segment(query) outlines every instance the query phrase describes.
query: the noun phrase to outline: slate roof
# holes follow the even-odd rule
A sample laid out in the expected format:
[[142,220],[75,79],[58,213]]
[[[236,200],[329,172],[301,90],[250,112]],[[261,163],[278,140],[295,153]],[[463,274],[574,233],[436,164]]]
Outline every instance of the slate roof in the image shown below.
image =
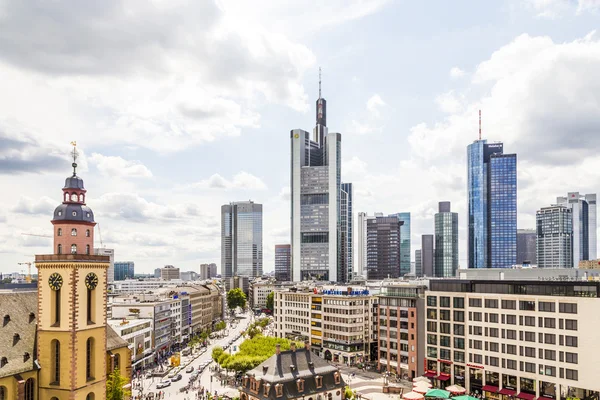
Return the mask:
[[[1,360],[6,356],[7,362],[4,366],[0,366],[0,378],[34,370],[37,366],[33,363],[37,359],[36,348],[37,316],[37,291],[29,292],[12,292],[0,294],[0,365],[2,365]],[[30,354],[28,358],[24,357],[26,353]],[[19,335],[17,340],[15,334]]]
[[[335,383],[334,373],[339,372],[338,368],[330,364],[323,359],[311,353],[309,349],[303,349],[284,351],[271,357],[253,369],[247,372],[247,376],[262,380],[258,393],[250,391],[250,379],[246,380],[240,389],[245,393],[263,400],[278,400],[306,396],[307,399],[312,394],[341,390],[346,386],[340,372],[340,384]],[[283,396],[276,397],[275,385],[283,384]],[[296,382],[299,378],[304,380],[304,390],[299,392]],[[317,388],[315,376],[323,376],[322,387]],[[267,394],[264,393],[264,382],[271,384]]]
[[106,350],[109,351],[120,348],[126,347],[128,346],[128,342],[118,335],[114,329],[109,325],[107,323],[106,330],[107,328],[106,335]]

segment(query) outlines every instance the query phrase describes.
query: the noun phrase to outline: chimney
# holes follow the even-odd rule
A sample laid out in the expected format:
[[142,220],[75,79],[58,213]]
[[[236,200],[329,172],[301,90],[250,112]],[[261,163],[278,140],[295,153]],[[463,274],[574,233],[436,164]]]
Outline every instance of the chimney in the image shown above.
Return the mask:
[[306,351],[310,352],[310,342],[307,338],[304,343],[304,348],[305,346]]
[[291,342],[290,347],[291,351],[294,352],[296,351],[296,347],[295,342]]
[[281,345],[279,343],[277,344],[276,345],[276,354],[279,355],[281,351],[280,349]]

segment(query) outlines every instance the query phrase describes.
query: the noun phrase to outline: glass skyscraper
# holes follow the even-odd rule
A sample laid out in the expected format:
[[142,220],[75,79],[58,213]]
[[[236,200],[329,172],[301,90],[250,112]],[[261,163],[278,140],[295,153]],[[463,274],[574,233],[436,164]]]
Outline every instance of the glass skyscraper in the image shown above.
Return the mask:
[[114,280],[117,281],[128,279],[134,279],[134,261],[114,261]]
[[339,262],[341,263],[340,270],[342,275],[337,278],[341,282],[348,282],[352,280],[354,274],[353,271],[353,211],[352,198],[353,196],[352,183],[341,183],[341,196],[340,200],[341,212],[340,235],[340,240],[339,242],[341,246],[340,253],[341,256]]
[[454,277],[458,268],[458,214],[451,211],[451,206],[450,202],[440,202],[438,212],[434,215],[435,225],[435,250],[434,277]]
[[255,277],[262,276],[263,270],[262,221],[262,205],[249,201],[243,202],[233,202],[227,205],[223,205],[221,209],[222,225],[221,249],[222,273],[223,278],[229,278],[235,276]]
[[400,241],[401,239],[400,248],[400,272],[401,276],[402,276],[411,272],[411,223],[410,212],[397,213],[398,218],[402,223],[400,229]]
[[468,268],[506,268],[516,264],[516,225],[517,205],[516,154],[503,154],[503,143],[488,144],[486,140],[478,140],[467,147],[468,171]]

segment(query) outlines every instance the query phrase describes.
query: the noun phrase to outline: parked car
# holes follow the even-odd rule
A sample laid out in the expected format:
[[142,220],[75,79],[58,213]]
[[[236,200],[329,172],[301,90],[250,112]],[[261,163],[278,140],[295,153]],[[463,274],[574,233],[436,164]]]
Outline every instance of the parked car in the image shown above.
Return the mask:
[[177,371],[175,370],[174,370],[170,372],[167,377],[170,379],[175,377],[177,375]]
[[171,385],[171,381],[167,380],[166,380],[159,382],[156,387],[158,388],[156,389],[160,389],[168,387]]
[[178,374],[170,380],[172,381],[170,382],[174,382],[178,381],[182,379],[182,375],[181,374]]
[[194,367],[193,366],[189,366],[186,370],[185,372],[188,373],[190,373],[194,371]]

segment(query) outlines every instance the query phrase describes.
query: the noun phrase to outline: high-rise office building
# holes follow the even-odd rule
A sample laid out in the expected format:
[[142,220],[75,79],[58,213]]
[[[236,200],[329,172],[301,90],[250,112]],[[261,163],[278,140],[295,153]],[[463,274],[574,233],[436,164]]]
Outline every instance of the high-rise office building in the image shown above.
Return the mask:
[[402,222],[400,230],[401,234],[400,241],[401,239],[400,248],[400,272],[401,276],[410,273],[411,269],[411,223],[410,212],[402,212],[394,215]]
[[340,253],[343,257],[341,261],[342,265],[341,271],[342,273],[338,280],[341,282],[347,282],[351,281],[354,275],[353,264],[353,213],[352,200],[353,194],[352,183],[341,183],[341,190],[340,202],[341,210],[340,241],[341,248]]
[[366,278],[367,274],[367,221],[376,217],[369,216],[364,212],[359,212],[356,227],[356,256],[354,259],[354,263],[356,267],[355,272],[357,276],[361,277]]
[[488,144],[486,140],[478,140],[468,146],[467,152],[468,166],[468,264],[469,268],[509,268],[516,264],[516,237],[517,203],[516,154],[503,154],[503,143]]
[[421,249],[416,249],[415,252],[415,275],[417,276],[421,276],[423,275],[422,268],[422,254]]
[[291,245],[287,244],[280,244],[275,246],[275,279],[280,282],[291,281]]
[[206,280],[211,279],[217,276],[217,267],[216,263],[206,263],[200,265],[200,280]]
[[556,205],[555,206],[545,207],[536,212],[537,239],[537,264],[539,268],[573,268],[572,244],[573,240],[572,210],[564,206]]
[[177,280],[181,279],[180,272],[180,268],[177,268],[172,265],[165,265],[164,267],[160,269],[160,278],[163,280]]
[[451,202],[439,202],[438,211],[434,216],[435,224],[435,249],[434,276],[439,277],[454,277],[458,268],[458,213],[451,212]]
[[571,209],[573,233],[573,264],[576,268],[581,260],[592,260],[597,258],[596,249],[597,251],[597,237],[596,194],[592,194],[580,195],[579,192],[569,192],[567,197],[557,197],[557,204]]
[[403,223],[396,215],[384,216],[376,215],[376,217],[367,220],[367,279],[372,280],[379,280],[387,278],[397,278],[404,275],[401,271],[401,227]]
[[434,265],[435,261],[434,244],[434,235],[428,234],[421,236],[421,252],[422,268],[421,270],[423,275],[429,277],[433,277],[435,272]]
[[536,246],[537,233],[535,229],[517,229],[517,259],[516,264],[519,265],[527,264],[532,265],[537,265]]
[[[348,268],[345,262],[348,245],[341,242],[343,234],[341,212],[348,213],[347,209],[351,201],[351,193],[341,191],[341,133],[329,133],[326,124],[326,100],[321,97],[321,89],[316,103],[316,124],[312,136],[306,131],[298,129],[291,130],[291,219],[292,275],[293,281],[312,279],[341,282],[349,278]],[[341,199],[345,197],[346,209],[342,210]]]
[[221,258],[222,278],[227,279],[235,276],[252,277],[262,276],[263,270],[263,231],[262,227],[263,215],[262,205],[249,201],[230,203],[221,207]]
[[103,247],[101,248],[94,248],[94,254],[97,255],[101,255],[108,256],[110,261],[109,268],[107,271],[107,282],[110,283],[114,281],[114,274],[115,276],[114,267],[114,249],[108,249]]
[[114,280],[117,281],[128,279],[133,279],[135,274],[134,269],[134,261],[118,261],[114,263]]

